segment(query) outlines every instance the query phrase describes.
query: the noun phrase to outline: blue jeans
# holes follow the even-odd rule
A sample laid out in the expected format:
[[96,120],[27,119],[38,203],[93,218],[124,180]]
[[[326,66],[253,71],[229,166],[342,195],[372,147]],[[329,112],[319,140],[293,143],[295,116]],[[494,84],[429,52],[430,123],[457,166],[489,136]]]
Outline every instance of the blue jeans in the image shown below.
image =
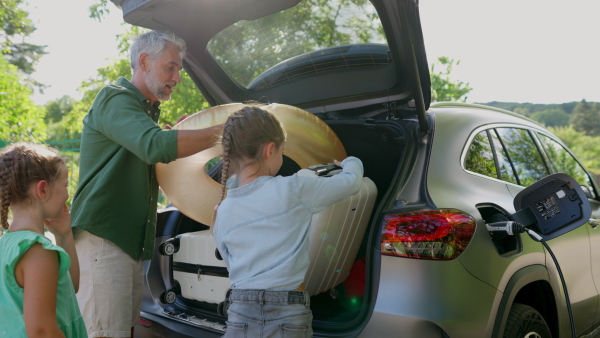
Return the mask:
[[232,289],[229,299],[230,304],[227,312],[228,316],[225,338],[253,337],[312,337],[312,313],[310,309],[310,298],[307,291],[282,291],[248,290]]

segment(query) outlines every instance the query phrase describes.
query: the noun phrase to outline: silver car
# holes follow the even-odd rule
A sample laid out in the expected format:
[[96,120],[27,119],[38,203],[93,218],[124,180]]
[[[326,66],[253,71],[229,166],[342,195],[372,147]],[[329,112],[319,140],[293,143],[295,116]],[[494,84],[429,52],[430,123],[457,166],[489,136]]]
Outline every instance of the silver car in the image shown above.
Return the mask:
[[[485,106],[454,103],[431,103],[430,80],[419,19],[418,0],[112,0],[123,12],[125,22],[150,29],[173,31],[187,41],[188,49],[183,66],[211,106],[251,100],[296,106],[318,117],[334,131],[349,155],[359,157],[378,191],[364,236],[356,250],[352,272],[346,281],[311,298],[315,337],[547,337],[592,336],[600,330],[600,202],[597,183],[562,141],[534,121],[511,112]],[[173,207],[160,211],[154,259],[147,262],[143,306],[135,337],[218,337],[226,331],[225,317],[219,305],[183,298],[173,277],[173,258],[163,244],[185,233],[204,230],[208,225],[195,221]],[[557,237],[541,242],[522,232],[497,236],[486,224],[506,224],[520,213],[514,202],[523,189],[554,173],[565,173],[576,179],[590,205],[591,217],[581,226],[569,228]],[[286,175],[297,169],[291,164],[281,174]],[[544,232],[545,228],[533,224],[535,231]]]

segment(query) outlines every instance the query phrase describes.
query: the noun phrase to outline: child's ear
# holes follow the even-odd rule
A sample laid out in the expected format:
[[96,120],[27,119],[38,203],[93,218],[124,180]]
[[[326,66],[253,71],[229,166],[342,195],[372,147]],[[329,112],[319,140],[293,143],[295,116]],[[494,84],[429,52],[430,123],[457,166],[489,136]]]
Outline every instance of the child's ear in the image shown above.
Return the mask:
[[39,180],[35,185],[35,193],[37,197],[44,200],[49,193],[49,185],[47,181],[45,180]]
[[268,144],[264,146],[263,151],[263,156],[267,159],[271,157],[276,151],[276,147],[274,142],[269,142]]

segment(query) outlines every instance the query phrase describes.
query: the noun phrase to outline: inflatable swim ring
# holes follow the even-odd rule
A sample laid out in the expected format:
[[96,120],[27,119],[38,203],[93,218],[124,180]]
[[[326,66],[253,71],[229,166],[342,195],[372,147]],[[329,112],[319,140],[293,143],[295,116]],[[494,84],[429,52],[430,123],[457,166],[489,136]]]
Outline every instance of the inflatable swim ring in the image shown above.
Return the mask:
[[[190,156],[168,163],[160,163],[156,165],[156,173],[159,184],[164,193],[172,204],[184,214],[194,220],[206,225],[212,225],[211,220],[215,207],[219,202],[221,194],[221,185],[207,174],[206,165],[215,158],[221,156],[222,150],[221,145],[216,145],[208,149]],[[292,106],[281,104],[268,104],[260,107],[276,115],[286,130],[287,137],[284,155],[288,157],[302,168],[316,164],[333,162],[333,160],[342,160],[347,157],[346,151],[337,136],[325,122],[305,110]],[[173,129],[183,130],[200,129],[225,123],[227,116],[247,105],[240,102],[207,108],[190,116],[173,127]]]

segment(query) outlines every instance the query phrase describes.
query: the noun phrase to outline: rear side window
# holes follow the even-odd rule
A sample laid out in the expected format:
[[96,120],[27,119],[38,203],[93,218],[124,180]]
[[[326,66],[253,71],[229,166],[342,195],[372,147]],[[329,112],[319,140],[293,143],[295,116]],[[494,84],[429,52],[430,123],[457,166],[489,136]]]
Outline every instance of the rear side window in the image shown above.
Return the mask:
[[465,158],[465,169],[479,174],[524,186],[528,186],[549,174],[542,156],[531,135],[527,130],[518,128],[497,128],[484,131],[477,134],[470,145]]
[[595,197],[592,181],[584,169],[573,156],[561,144],[547,136],[542,134],[538,134],[541,143],[547,155],[548,155],[553,172],[560,172],[568,174],[577,180],[578,183],[583,186],[584,190],[588,191],[590,195]]
[[502,143],[495,130],[490,130],[490,134],[492,141],[494,145],[496,157],[500,174],[500,179],[504,181],[516,184],[519,184],[517,177],[512,164],[508,155],[505,148],[503,147]]
[[515,170],[519,184],[523,186],[528,186],[550,174],[549,173],[544,161],[533,139],[527,130],[516,128],[497,128],[496,130],[501,141]]
[[496,178],[498,177],[496,165],[494,159],[492,146],[489,139],[486,131],[483,131],[475,136],[470,146],[465,159],[465,168],[470,171],[487,176]]

